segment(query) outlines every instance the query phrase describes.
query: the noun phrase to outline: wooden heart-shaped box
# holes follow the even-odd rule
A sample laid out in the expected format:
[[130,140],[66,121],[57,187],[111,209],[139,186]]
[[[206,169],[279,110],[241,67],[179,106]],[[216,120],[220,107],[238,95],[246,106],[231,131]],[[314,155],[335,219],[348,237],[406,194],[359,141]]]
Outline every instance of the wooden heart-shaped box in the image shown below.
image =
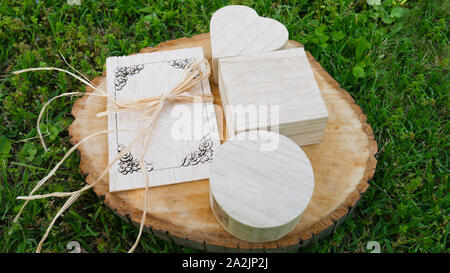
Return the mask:
[[230,5],[222,8],[216,11],[213,15],[210,22],[211,44],[212,63],[214,82],[218,84],[218,65],[217,60],[221,58],[269,51],[281,49],[285,47],[288,41],[289,34],[285,26],[279,22],[273,19],[258,16],[256,11],[246,6],[234,5]]
[[[145,231],[179,244],[213,252],[286,251],[293,251],[333,233],[335,229],[351,212],[369,185],[368,180],[372,178],[376,165],[375,155],[377,148],[371,127],[366,122],[366,117],[360,108],[346,91],[340,88],[338,83],[318,64],[307,51],[307,56],[310,62],[320,90],[329,113],[329,118],[322,140],[319,144],[304,146],[302,148],[309,158],[314,171],[315,183],[314,192],[299,224],[287,235],[276,241],[261,243],[252,243],[244,241],[228,233],[216,220],[211,210],[209,200],[209,180],[204,180],[150,188],[148,195],[148,216],[145,222]],[[106,99],[95,96],[84,96],[76,101],[72,110],[75,119],[69,130],[73,145],[92,133],[108,129],[107,118],[97,118],[95,114],[106,110]],[[106,205],[122,218],[138,226],[142,215],[144,189],[110,193],[109,189],[108,176],[93,188],[95,193],[103,199]],[[81,158],[80,168],[82,173],[87,174],[86,183],[92,183],[108,165],[108,138],[102,135],[88,140],[79,147]],[[210,34],[201,34],[190,38],[184,38],[165,42],[154,48],[144,48],[141,53],[202,46],[206,57],[211,62]],[[212,92],[215,97],[214,104],[222,105],[217,85],[213,84],[210,79]],[[92,81],[101,88],[106,86],[105,76],[99,76]],[[298,42],[289,41],[287,48],[302,47]],[[225,120],[218,120],[218,124],[225,126]],[[87,92],[94,91],[87,87]]]

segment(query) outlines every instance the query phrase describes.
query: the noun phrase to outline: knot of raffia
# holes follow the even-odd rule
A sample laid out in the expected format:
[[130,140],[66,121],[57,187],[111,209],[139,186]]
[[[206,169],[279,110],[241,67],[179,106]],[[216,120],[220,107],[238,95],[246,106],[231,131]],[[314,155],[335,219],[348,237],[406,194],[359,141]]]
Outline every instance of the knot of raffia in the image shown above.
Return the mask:
[[[155,115],[159,115],[157,110],[162,108],[163,105],[167,102],[212,102],[214,97],[210,94],[192,95],[183,94],[205,79],[209,77],[210,73],[210,67],[207,59],[202,60],[193,60],[186,68],[183,75],[182,81],[169,92],[165,94],[133,100],[122,98],[113,100],[109,95],[108,98],[108,106],[106,111],[97,114],[97,117],[101,117],[114,113],[120,113],[130,111],[141,111],[141,119],[151,118]],[[205,70],[205,73],[202,68],[203,66]]]
[[14,220],[16,223],[29,201],[36,199],[41,199],[51,197],[69,197],[61,208],[52,220],[46,232],[39,243],[36,252],[40,252],[43,244],[49,233],[56,221],[70,205],[74,203],[83,192],[93,187],[101,181],[108,173],[111,167],[131,149],[139,140],[143,140],[143,152],[139,161],[142,172],[146,179],[143,210],[138,237],[129,252],[133,252],[139,242],[143,229],[146,218],[147,210],[147,195],[149,184],[144,159],[147,148],[149,137],[152,131],[154,122],[158,117],[166,103],[185,102],[212,102],[214,97],[210,94],[194,95],[185,94],[190,89],[209,77],[210,73],[210,65],[206,59],[194,60],[185,68],[181,82],[166,94],[134,100],[126,99],[113,99],[106,91],[95,86],[83,75],[73,68],[81,77],[64,69],[51,67],[31,68],[13,72],[17,74],[31,71],[50,70],[60,71],[68,74],[92,88],[95,91],[90,93],[80,92],[75,92],[65,93],[54,97],[47,102],[42,108],[37,121],[37,131],[42,145],[47,152],[47,149],[39,125],[46,108],[52,101],[58,98],[66,96],[73,96],[90,95],[103,97],[107,97],[107,110],[97,114],[97,117],[102,117],[114,113],[120,113],[132,111],[139,111],[141,114],[141,119],[150,119],[146,127],[140,130],[135,138],[123,149],[119,153],[114,159],[110,161],[107,167],[94,182],[85,186],[79,190],[71,192],[56,192],[40,195],[33,195],[48,180],[54,175],[66,158],[82,144],[88,140],[102,134],[121,131],[131,131],[129,130],[105,130],[94,133],[84,138],[72,147],[48,174],[37,183],[28,196],[20,196],[16,198],[25,201]]

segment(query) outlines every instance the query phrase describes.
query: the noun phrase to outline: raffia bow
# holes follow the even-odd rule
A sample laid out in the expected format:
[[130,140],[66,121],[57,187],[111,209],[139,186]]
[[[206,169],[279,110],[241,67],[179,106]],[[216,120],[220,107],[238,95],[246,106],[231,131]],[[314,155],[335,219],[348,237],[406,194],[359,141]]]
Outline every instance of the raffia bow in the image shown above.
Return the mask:
[[33,68],[12,72],[15,74],[19,74],[31,71],[50,70],[54,70],[64,72],[79,80],[96,91],[91,93],[79,92],[74,92],[66,93],[56,96],[48,101],[42,108],[37,121],[37,130],[42,145],[47,152],[47,149],[39,125],[46,107],[55,99],[66,96],[74,96],[89,95],[106,97],[108,101],[108,106],[106,111],[97,114],[97,117],[102,117],[114,113],[121,113],[133,111],[137,111],[141,113],[140,120],[148,120],[147,126],[139,132],[135,138],[110,162],[107,167],[93,183],[85,186],[79,190],[71,192],[56,192],[40,195],[33,195],[46,181],[52,177],[67,157],[81,145],[88,140],[99,135],[120,131],[131,131],[129,130],[105,130],[94,133],[84,138],[72,147],[48,174],[36,184],[28,196],[20,196],[16,199],[22,200],[26,200],[13,222],[17,222],[24,209],[30,200],[52,197],[69,197],[50,223],[36,250],[38,254],[41,250],[44,242],[56,221],[68,207],[74,203],[83,192],[95,186],[109,171],[112,166],[121,158],[141,139],[144,149],[142,155],[139,160],[140,168],[145,177],[145,187],[143,212],[137,239],[129,251],[129,253],[133,252],[138,244],[143,230],[147,212],[147,194],[149,186],[149,180],[144,161],[145,156],[155,120],[159,117],[165,105],[176,102],[212,102],[214,97],[210,94],[205,94],[198,96],[184,94],[202,81],[210,76],[210,65],[206,59],[201,60],[194,60],[185,68],[182,81],[169,92],[160,96],[149,97],[135,100],[123,99],[115,100],[106,92],[90,83],[88,79],[72,67],[70,67],[80,74],[83,78],[67,70],[51,67]]

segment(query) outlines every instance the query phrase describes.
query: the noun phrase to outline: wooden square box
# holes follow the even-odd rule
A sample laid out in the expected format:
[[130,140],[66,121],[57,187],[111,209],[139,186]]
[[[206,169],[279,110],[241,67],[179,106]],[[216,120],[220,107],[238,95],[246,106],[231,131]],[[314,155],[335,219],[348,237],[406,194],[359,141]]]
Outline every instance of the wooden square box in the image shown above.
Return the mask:
[[296,48],[242,56],[238,56],[220,59],[218,64],[219,82],[219,87],[227,122],[227,135],[231,136],[243,131],[257,129],[268,129],[277,130],[274,126],[278,126],[279,133],[289,137],[301,146],[320,142],[328,119],[328,113],[307,57],[303,48]]

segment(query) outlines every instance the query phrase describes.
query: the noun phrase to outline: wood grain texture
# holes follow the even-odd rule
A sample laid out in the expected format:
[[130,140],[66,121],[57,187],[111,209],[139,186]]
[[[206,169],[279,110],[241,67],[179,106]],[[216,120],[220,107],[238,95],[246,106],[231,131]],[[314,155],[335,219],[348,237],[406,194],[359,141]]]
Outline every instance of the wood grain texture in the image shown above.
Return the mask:
[[303,47],[234,57],[219,59],[219,88],[226,115],[228,135],[233,135],[248,130],[271,128],[288,137],[292,136],[296,143],[301,146],[320,142],[328,119],[328,113]]
[[279,22],[273,19],[258,16],[256,11],[246,6],[236,5],[230,5],[217,10],[212,17],[210,23],[212,62],[214,81],[217,85],[218,81],[217,66],[217,60],[220,58],[270,51],[284,48],[288,42],[289,34],[285,26]]
[[210,185],[210,202],[213,213],[220,224],[233,235],[246,241],[255,242],[265,242],[277,240],[291,231],[298,223],[312,196],[314,187],[314,176],[311,164],[305,153],[295,142],[284,136],[274,132],[260,130],[241,133],[228,140],[218,149],[210,168],[209,175]]
[[[372,178],[376,165],[375,155],[378,149],[370,125],[366,123],[366,117],[360,108],[346,91],[340,88],[338,84],[307,51],[308,57],[329,113],[329,119],[321,143],[302,147],[312,164],[315,178],[315,188],[310,204],[302,216],[302,220],[291,233],[276,241],[264,243],[250,243],[239,239],[226,232],[214,218],[209,203],[209,185],[208,180],[152,188],[149,192],[149,215],[145,223],[145,230],[159,237],[187,246],[214,252],[235,252],[294,251],[300,247],[304,247],[332,233],[337,226],[342,223],[355,206],[369,186],[368,181]],[[69,129],[72,143],[76,143],[88,135],[108,127],[106,118],[96,118],[96,113],[106,109],[106,100],[92,96],[84,96],[76,101],[72,110],[75,119]],[[115,193],[110,193],[108,189],[108,177],[94,187],[95,193],[119,216],[137,226],[141,219],[143,190],[137,190]],[[87,175],[86,182],[91,184],[108,164],[107,138],[100,136],[85,143],[79,147],[81,159],[80,168],[82,173]],[[149,52],[203,46],[205,55],[210,61],[211,55],[209,34],[201,34],[190,38],[183,38],[163,43],[154,48],[144,48],[141,52]],[[211,84],[211,90],[215,98],[215,104],[222,104],[217,85]],[[94,78],[93,83],[104,87],[105,76]],[[302,47],[298,42],[290,41],[289,47]],[[87,87],[87,92],[93,91]]]

